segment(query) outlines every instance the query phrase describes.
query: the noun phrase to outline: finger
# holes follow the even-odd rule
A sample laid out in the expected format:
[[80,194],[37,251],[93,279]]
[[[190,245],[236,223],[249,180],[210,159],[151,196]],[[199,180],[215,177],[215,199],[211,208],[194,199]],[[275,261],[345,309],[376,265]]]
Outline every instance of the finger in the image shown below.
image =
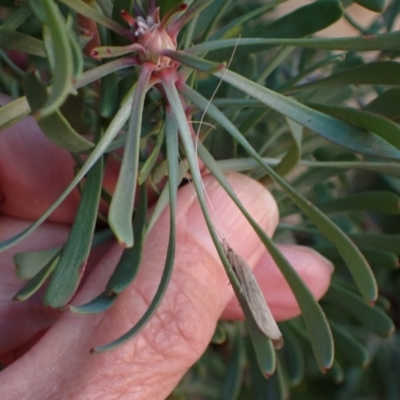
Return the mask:
[[[43,330],[47,329],[58,317],[59,313],[49,308],[43,306],[41,296],[35,295],[23,302],[11,301],[15,294],[23,287],[26,282],[18,278],[15,272],[16,268],[13,259],[14,253],[27,251],[42,250],[55,246],[59,246],[65,241],[70,227],[48,223],[44,223],[29,239],[6,251],[1,253],[0,262],[1,275],[0,290],[0,335],[2,339],[0,342],[0,354],[10,351],[21,345]],[[5,217],[1,217],[0,232],[0,240],[2,241],[20,232],[28,226],[28,222]]]
[[[165,298],[154,316],[137,337],[123,346],[108,353],[88,355],[91,347],[109,342],[125,332],[139,319],[148,306],[158,285],[167,246],[169,220],[167,211],[162,214],[146,240],[142,265],[134,284],[122,294],[114,306],[103,315],[83,316],[65,313],[34,347],[0,374],[0,383],[6,396],[20,397],[29,389],[32,399],[48,398],[50,392],[53,397],[81,399],[101,398],[116,396],[134,399],[139,398],[164,399],[178,382],[189,367],[200,357],[212,336],[217,321],[232,294],[232,289],[211,242],[198,205],[191,187],[186,186],[179,192],[177,215],[177,247],[175,269]],[[255,233],[223,191],[212,178],[206,177],[205,183],[209,197],[219,220],[219,226],[233,247],[237,247],[244,257],[259,257],[259,243]],[[243,204],[261,225],[272,235],[278,219],[276,205],[270,194],[257,182],[237,174],[232,174],[229,178]],[[100,293],[121,253],[116,245],[102,259],[93,275],[76,298],[75,303],[80,304],[88,301]],[[40,375],[35,375],[35,386],[31,385],[32,371],[40,371]]]
[[[60,195],[74,176],[74,162],[69,153],[50,142],[41,131],[33,117],[27,117],[1,132],[0,139],[0,212],[5,215],[32,220],[38,218]],[[79,198],[78,192],[74,191],[52,215],[53,221],[62,222],[70,222],[75,214]],[[5,104],[10,100],[7,96],[0,95],[0,104]]]
[[[40,217],[56,200],[64,191],[73,179],[75,175],[74,171],[75,163],[69,152],[57,146],[47,139],[37,124],[33,117],[28,117],[2,131],[0,137],[0,214],[23,219],[34,220]],[[78,190],[74,189],[61,204],[51,215],[48,220],[61,223],[73,223],[80,197]],[[119,174],[120,162],[111,157],[107,161],[103,182],[103,187],[109,192],[113,193]],[[0,105],[6,104],[12,99],[0,93]],[[149,184],[149,200],[155,200],[154,190]],[[100,206],[101,211],[106,213],[107,205],[102,202]]]
[[[13,258],[16,253],[22,252],[44,250],[63,245],[67,239],[71,227],[65,225],[45,222],[29,237],[15,246],[1,253],[0,262],[1,275],[0,286],[0,338],[0,355],[14,350],[47,329],[58,319],[60,312],[44,306],[42,300],[42,291],[38,292],[28,299],[22,302],[12,300],[16,293],[27,283],[18,278],[15,272],[16,268]],[[0,242],[26,229],[32,223],[25,221],[1,216],[0,233]],[[105,245],[94,248],[89,258],[86,269],[90,269],[102,255],[105,249]]]
[[[265,251],[255,265],[254,273],[262,290],[275,319],[278,321],[286,320],[300,315],[300,310],[297,302],[287,282],[269,253]],[[329,287],[331,275],[333,272],[333,266],[331,262],[312,249],[307,247],[292,245],[278,245],[278,247],[289,262],[294,268],[300,277],[310,290],[316,299],[320,299],[325,294]],[[222,318],[229,319],[244,319],[243,313],[236,298],[232,298],[222,315]]]

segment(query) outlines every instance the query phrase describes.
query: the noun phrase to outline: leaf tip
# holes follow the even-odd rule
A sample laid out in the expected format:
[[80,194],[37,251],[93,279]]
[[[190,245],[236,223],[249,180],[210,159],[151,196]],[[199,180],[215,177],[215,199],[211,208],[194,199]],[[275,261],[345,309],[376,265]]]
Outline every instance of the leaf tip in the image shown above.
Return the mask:
[[97,49],[93,49],[90,51],[90,55],[91,57],[96,59],[100,59],[99,55],[99,51],[95,50]]
[[273,347],[277,350],[281,349],[283,346],[284,342],[282,336],[280,338],[276,340],[272,339],[271,340],[273,344]]
[[116,238],[119,245],[120,246],[124,249],[133,247],[134,243],[134,239],[133,236],[127,235],[123,235],[115,234]]
[[46,115],[42,112],[43,111],[39,109],[39,110],[34,111],[32,114],[33,118],[37,121],[38,121],[42,120]]
[[216,71],[221,71],[225,69],[227,64],[226,62],[223,62],[221,63],[217,66]]
[[136,19],[125,10],[123,8],[120,12],[120,14],[122,18],[128,25],[134,28],[135,28],[136,24]]

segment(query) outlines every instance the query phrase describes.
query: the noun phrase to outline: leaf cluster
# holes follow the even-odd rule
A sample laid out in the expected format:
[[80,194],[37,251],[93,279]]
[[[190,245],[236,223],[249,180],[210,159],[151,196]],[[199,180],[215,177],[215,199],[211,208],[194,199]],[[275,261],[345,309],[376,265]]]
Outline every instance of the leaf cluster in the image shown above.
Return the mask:
[[[284,348],[276,354],[268,337],[260,333],[244,303],[249,336],[240,324],[220,322],[209,350],[183,380],[170,399],[190,398],[209,399],[286,399],[291,391],[293,398],[374,398],[376,392],[388,399],[395,398],[400,390],[393,368],[398,356],[397,309],[399,301],[398,242],[400,131],[399,124],[400,68],[397,58],[400,47],[400,33],[394,29],[400,9],[400,1],[358,0],[357,4],[378,14],[368,27],[360,27],[346,11],[353,1],[319,0],[274,19],[272,11],[282,0],[263,2],[224,0],[190,2],[188,10],[171,22],[181,28],[176,50],[167,49],[163,54],[180,65],[178,72],[161,71],[117,50],[134,40],[136,35],[121,16],[121,9],[143,13],[151,11],[152,2],[125,0],[97,0],[90,5],[80,0],[0,1],[0,90],[16,99],[0,108],[0,129],[6,129],[31,113],[49,140],[68,151],[76,162],[76,175],[68,187],[46,213],[24,231],[0,244],[0,250],[9,248],[33,232],[77,186],[81,192],[79,209],[66,244],[61,248],[15,255],[18,276],[29,280],[15,297],[21,301],[31,296],[47,282],[44,304],[84,314],[106,311],[135,278],[139,268],[144,240],[165,206],[170,208],[170,223],[168,248],[159,287],[148,309],[133,328],[112,343],[97,347],[95,351],[107,351],[131,339],[150,319],[165,295],[174,264],[176,193],[189,171],[210,232],[236,293],[241,294],[240,284],[232,271],[208,211],[197,163],[199,157],[246,217],[274,259],[291,288],[303,313],[301,317],[279,324],[285,340]],[[282,219],[273,241],[254,221],[224,178],[224,171],[243,171],[270,188],[278,202]],[[112,236],[126,247],[107,285],[98,297],[80,306],[68,306],[81,280],[90,249]],[[336,269],[331,287],[319,304],[274,242],[294,242],[311,246],[333,261]],[[112,195],[102,188],[103,171],[110,157],[118,158],[124,148],[118,184]],[[322,38],[316,33],[344,18],[360,33],[354,37]],[[109,62],[93,59],[91,50],[100,44],[115,52]],[[159,195],[152,216],[147,220],[147,187],[152,187]],[[167,15],[181,1],[162,1],[161,15]],[[108,217],[101,214],[98,207],[101,200],[110,205]],[[193,143],[192,134],[198,135],[198,143]],[[23,58],[19,66],[15,53]],[[261,375],[273,375],[268,381]]]

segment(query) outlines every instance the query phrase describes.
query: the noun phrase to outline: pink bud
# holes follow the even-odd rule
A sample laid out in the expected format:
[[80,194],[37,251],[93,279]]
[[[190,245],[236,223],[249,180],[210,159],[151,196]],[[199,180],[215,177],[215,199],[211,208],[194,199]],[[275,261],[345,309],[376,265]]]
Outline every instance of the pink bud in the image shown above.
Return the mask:
[[141,60],[151,62],[155,64],[160,68],[165,68],[170,64],[171,60],[170,58],[161,54],[164,49],[176,50],[176,44],[164,29],[161,28],[160,30],[158,26],[154,29],[149,29],[138,37],[138,43],[142,45],[145,50],[145,56],[146,60]]

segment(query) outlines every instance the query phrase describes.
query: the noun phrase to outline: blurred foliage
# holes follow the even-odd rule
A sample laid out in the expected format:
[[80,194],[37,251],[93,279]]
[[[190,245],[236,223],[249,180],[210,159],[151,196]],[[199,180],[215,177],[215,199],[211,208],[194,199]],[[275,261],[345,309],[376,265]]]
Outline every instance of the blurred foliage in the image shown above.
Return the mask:
[[[265,338],[257,337],[250,321],[247,332],[243,323],[219,322],[213,341],[203,356],[186,375],[169,399],[321,399],[399,400],[400,396],[399,371],[400,341],[398,330],[400,305],[399,240],[400,153],[399,102],[400,66],[397,60],[400,47],[400,33],[395,30],[400,10],[400,0],[360,0],[355,3],[377,13],[370,26],[361,26],[346,12],[352,0],[320,0],[275,19],[273,8],[282,1],[215,0],[210,3],[192,2],[193,19],[184,26],[178,37],[178,48],[185,50],[167,55],[183,64],[180,71],[188,87],[182,89],[194,121],[205,120],[198,131],[201,144],[198,152],[216,178],[220,171],[244,171],[267,186],[277,200],[282,218],[273,241],[311,246],[335,263],[335,271],[331,287],[318,306],[262,231],[259,235],[292,286],[304,316],[279,324],[286,344],[277,354],[266,351]],[[129,57],[113,58],[108,63],[94,58],[91,50],[101,44],[112,51],[137,39],[119,11],[148,12],[148,3],[128,0],[98,0],[89,5],[78,0],[34,1],[0,0],[0,91],[17,99],[0,109],[0,127],[5,129],[32,112],[48,139],[71,152],[79,170],[69,192],[81,181],[81,204],[65,248],[15,255],[19,277],[32,280],[15,296],[22,300],[33,294],[50,277],[44,301],[56,308],[66,305],[80,282],[79,270],[91,249],[113,234],[123,243],[130,243],[103,293],[91,302],[71,310],[82,313],[101,312],[111,307],[118,295],[136,278],[144,238],[162,209],[169,204],[173,215],[177,187],[186,176],[188,164],[196,187],[193,150],[185,141],[183,111],[174,102],[174,91],[166,80],[147,91],[146,71]],[[127,143],[124,159],[134,176],[120,172],[121,187],[132,189],[125,200],[127,189],[112,196],[100,187],[103,164]],[[161,285],[148,311],[132,330],[102,351],[125,342],[142,328],[156,309],[165,292],[173,266],[175,241],[172,218],[169,247]],[[313,35],[342,18],[360,34],[354,38],[322,39]],[[117,206],[109,219],[111,231],[95,221],[107,219],[96,209],[100,199]],[[146,183],[160,194],[154,215],[146,222],[147,202]],[[63,199],[59,200],[33,227],[0,245],[6,249],[33,231]],[[277,371],[267,380],[260,372],[262,364]],[[183,2],[162,2],[162,15]],[[136,181],[141,185],[138,204],[132,210]],[[170,184],[161,191],[158,184],[167,176]],[[220,61],[229,61],[229,71],[221,70]],[[206,113],[198,111],[210,100]],[[241,290],[233,277],[234,290]],[[229,275],[229,264],[221,257]],[[170,103],[173,115],[164,105]],[[178,146],[178,127],[182,142]],[[178,166],[178,156],[185,160]]]

